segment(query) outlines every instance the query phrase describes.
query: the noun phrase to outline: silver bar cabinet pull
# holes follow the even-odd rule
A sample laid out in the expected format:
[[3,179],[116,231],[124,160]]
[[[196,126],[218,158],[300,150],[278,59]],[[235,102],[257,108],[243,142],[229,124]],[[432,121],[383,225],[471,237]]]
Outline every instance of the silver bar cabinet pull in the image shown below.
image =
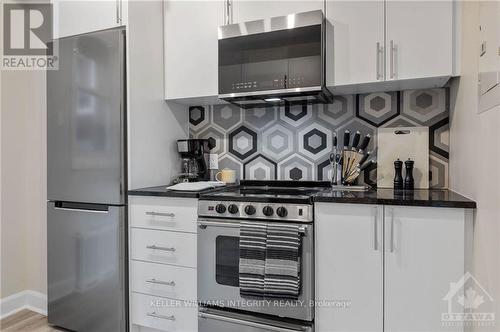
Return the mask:
[[153,245],[147,245],[146,248],[149,249],[165,251],[174,252],[176,251],[176,248],[172,247],[165,247]]
[[151,216],[160,216],[171,217],[175,217],[175,214],[173,213],[153,212],[155,211],[148,211],[144,214]]
[[381,56],[382,50],[380,46],[380,42],[377,42],[376,45],[376,78],[377,80],[381,80],[383,78],[381,72]]
[[116,23],[119,24],[120,24],[121,20],[120,15],[120,1],[122,0],[117,0],[115,1],[116,11]]
[[394,212],[391,208],[391,219],[390,236],[390,252],[393,253],[394,251],[394,246],[395,248],[394,241]]
[[395,54],[396,50],[394,41],[392,39],[390,42],[390,78],[396,78],[395,65]]
[[377,251],[378,251],[378,210],[375,206],[374,211],[374,250]]
[[169,286],[171,286],[173,287],[177,284],[173,281],[165,281],[157,280],[153,278],[145,281],[149,283],[164,285]]
[[155,312],[150,312],[152,313],[147,313],[147,317],[148,316],[156,318],[164,319],[174,321],[176,320],[174,315],[169,316],[158,314]]

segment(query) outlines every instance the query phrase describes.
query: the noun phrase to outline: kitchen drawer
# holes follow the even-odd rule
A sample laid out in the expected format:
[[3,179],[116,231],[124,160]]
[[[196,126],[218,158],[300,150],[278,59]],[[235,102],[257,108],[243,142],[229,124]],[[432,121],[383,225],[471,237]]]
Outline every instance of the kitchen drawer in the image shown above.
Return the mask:
[[174,300],[135,293],[132,293],[131,302],[131,323],[138,325],[171,332],[197,332],[198,324],[197,314],[198,310],[195,302],[186,302],[179,300]]
[[174,266],[138,261],[130,261],[130,283],[131,291],[176,299],[197,301],[197,273],[196,269],[192,268]]
[[136,197],[134,196],[130,198],[130,221],[131,227],[135,227],[164,230],[196,233],[197,229],[196,223],[197,221],[197,199],[189,198],[175,198],[153,197]]
[[154,262],[196,268],[197,262],[197,235],[195,234],[164,231],[135,228],[131,228],[131,259]]

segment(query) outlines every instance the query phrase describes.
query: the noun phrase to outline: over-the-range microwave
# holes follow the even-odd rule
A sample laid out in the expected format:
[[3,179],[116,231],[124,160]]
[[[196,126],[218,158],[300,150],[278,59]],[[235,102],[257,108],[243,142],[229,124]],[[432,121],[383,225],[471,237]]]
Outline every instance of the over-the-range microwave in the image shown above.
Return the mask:
[[279,105],[295,104],[328,103],[332,101],[332,95],[325,85],[328,75],[333,75],[333,65],[327,66],[326,55],[334,52],[327,52],[327,44],[333,48],[333,42],[326,43],[327,29],[331,29],[321,10],[307,12],[242,23],[220,26],[218,32],[218,64],[219,98],[244,108],[252,108]]

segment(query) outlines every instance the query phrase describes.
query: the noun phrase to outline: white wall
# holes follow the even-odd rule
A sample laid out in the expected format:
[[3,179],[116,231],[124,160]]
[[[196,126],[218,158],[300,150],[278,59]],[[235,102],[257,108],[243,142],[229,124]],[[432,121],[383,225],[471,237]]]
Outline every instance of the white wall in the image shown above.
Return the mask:
[[46,293],[46,166],[46,137],[45,117],[46,112],[45,73],[40,71],[3,71],[1,78],[1,163],[1,275],[0,298],[5,297],[27,289]]
[[462,10],[461,78],[452,84],[452,103],[455,104],[451,114],[450,150],[450,188],[476,201],[478,205],[475,221],[474,244],[474,274],[494,299],[495,303],[491,306],[485,305],[480,307],[482,313],[492,311],[496,312],[497,327],[489,329],[485,327],[476,329],[480,331],[500,331],[500,325],[500,173],[499,169],[500,161],[500,107],[481,114],[477,114],[478,108],[477,88],[479,41],[479,14],[477,1],[461,2]]

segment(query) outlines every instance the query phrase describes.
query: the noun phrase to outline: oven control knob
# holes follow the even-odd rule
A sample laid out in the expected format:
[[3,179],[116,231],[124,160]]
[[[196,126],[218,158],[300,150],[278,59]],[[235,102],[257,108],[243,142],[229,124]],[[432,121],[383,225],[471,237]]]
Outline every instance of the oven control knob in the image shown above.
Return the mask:
[[229,213],[234,214],[238,213],[239,209],[238,211],[238,206],[234,204],[230,204],[228,207],[228,209]]
[[269,216],[273,215],[274,211],[272,207],[270,206],[265,206],[263,209],[263,213],[265,216]]
[[279,207],[278,209],[277,207],[276,214],[280,217],[286,217],[288,213],[287,209],[284,207]]
[[215,208],[216,212],[221,214],[226,212],[226,206],[222,204],[217,204]]
[[254,206],[250,205],[247,205],[244,210],[247,215],[251,215],[255,214],[256,210]]

